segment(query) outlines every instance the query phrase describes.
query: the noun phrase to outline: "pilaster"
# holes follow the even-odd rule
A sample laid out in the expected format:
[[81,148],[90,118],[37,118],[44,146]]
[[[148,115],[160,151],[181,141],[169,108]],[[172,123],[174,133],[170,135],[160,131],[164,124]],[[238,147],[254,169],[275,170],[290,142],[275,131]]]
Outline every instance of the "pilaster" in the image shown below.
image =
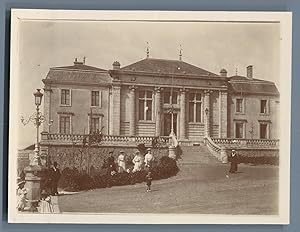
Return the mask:
[[160,136],[161,134],[161,103],[161,89],[160,87],[156,87],[155,90],[155,136]]

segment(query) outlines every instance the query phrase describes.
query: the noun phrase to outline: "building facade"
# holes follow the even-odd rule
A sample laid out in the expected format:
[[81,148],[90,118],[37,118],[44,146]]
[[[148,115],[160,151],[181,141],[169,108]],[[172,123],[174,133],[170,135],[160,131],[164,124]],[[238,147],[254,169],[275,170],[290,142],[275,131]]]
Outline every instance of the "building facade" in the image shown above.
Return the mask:
[[205,137],[220,138],[253,139],[278,139],[279,93],[274,83],[254,78],[252,66],[247,66],[247,76],[227,76],[227,71],[223,68],[218,75],[180,60],[155,59],[147,57],[147,58],[123,67],[117,61],[113,63],[112,69],[108,70],[89,66],[82,62],[75,61],[73,66],[51,68],[44,81],[44,114],[49,123],[44,123],[44,132],[51,134],[85,134],[101,130],[105,135],[124,136],[167,136],[173,131],[179,141],[202,141]]

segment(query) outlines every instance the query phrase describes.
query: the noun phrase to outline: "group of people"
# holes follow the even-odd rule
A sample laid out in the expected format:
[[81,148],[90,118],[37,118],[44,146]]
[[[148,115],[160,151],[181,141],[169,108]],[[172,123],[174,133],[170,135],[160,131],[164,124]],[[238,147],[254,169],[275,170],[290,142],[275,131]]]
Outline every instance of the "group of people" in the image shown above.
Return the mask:
[[135,151],[134,156],[135,157],[131,160],[133,164],[133,168],[132,169],[128,168],[128,160],[124,151],[122,149],[116,161],[116,163],[113,155],[113,151],[109,151],[109,156],[106,161],[108,168],[108,172],[111,176],[112,175],[118,172],[118,173],[127,172],[136,172],[140,171],[144,168],[143,167],[147,168],[151,167],[154,160],[154,157],[151,152],[151,148],[148,148],[147,151],[146,155],[144,156],[139,152],[141,151]]
[[48,174],[46,178],[46,183],[43,187],[40,200],[30,202],[30,201],[27,197],[28,190],[25,186],[26,183],[25,178],[22,174],[18,180],[17,195],[17,210],[19,211],[23,211],[33,203],[37,203],[37,208],[38,212],[43,213],[52,213],[54,212],[53,207],[51,200],[51,196],[58,195],[58,188],[57,190],[58,182],[59,180],[61,175],[60,171],[58,167],[58,163],[56,162],[55,161],[48,171]]
[[128,160],[124,151],[122,149],[120,152],[116,161],[116,163],[113,155],[113,151],[109,151],[109,156],[106,161],[107,167],[107,173],[108,177],[115,175],[117,172],[120,173],[126,172],[130,173],[130,172],[134,173],[143,170],[143,168],[147,171],[146,180],[145,179],[147,186],[147,192],[151,191],[150,187],[151,187],[152,178],[151,171],[150,171],[153,164],[154,158],[153,154],[151,152],[151,148],[147,148],[147,152],[144,157],[137,149],[134,154],[134,158],[130,161],[134,164],[132,169],[128,168]]

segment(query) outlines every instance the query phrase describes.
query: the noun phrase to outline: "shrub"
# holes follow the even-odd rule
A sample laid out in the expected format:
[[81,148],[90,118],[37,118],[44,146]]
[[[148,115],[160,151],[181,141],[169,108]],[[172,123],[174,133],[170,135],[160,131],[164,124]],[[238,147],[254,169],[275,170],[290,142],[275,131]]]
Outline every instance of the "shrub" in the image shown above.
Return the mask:
[[[103,188],[115,186],[131,185],[144,182],[148,170],[143,170],[138,172],[132,173],[122,172],[124,173],[116,173],[113,175],[109,175],[104,169],[96,174],[94,173],[92,177],[85,173],[79,173],[77,169],[65,168],[62,173],[59,183],[59,187],[67,191],[79,191],[86,190],[94,188]],[[176,161],[168,157],[164,156],[158,162],[154,162],[153,166],[150,170],[152,174],[153,179],[156,180],[168,178],[177,174],[179,170]]]
[[58,186],[66,191],[78,191],[90,189],[94,187],[95,186],[93,178],[88,175],[85,173],[79,173],[79,171],[75,168],[71,169],[69,168],[65,168],[62,172],[62,174],[58,183]]
[[254,164],[258,165],[263,164],[275,165],[279,165],[279,157],[275,156],[240,156],[242,155],[238,156],[239,163],[243,163]]

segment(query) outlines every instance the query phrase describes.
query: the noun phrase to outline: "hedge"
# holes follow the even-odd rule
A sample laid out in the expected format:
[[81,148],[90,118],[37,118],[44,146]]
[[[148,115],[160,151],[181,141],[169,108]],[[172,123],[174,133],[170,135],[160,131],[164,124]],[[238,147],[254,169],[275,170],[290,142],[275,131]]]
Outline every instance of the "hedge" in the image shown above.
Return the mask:
[[[91,169],[90,175],[85,173],[81,173],[75,168],[65,168],[62,172],[62,174],[58,184],[58,187],[66,191],[80,191],[98,188],[103,188],[115,186],[132,185],[137,183],[141,183],[145,181],[145,176],[149,170],[143,170],[138,172],[132,173],[122,172],[124,173],[117,173],[113,175],[108,175],[105,166],[98,172],[92,168]],[[174,176],[178,173],[179,169],[177,165],[176,161],[166,156],[162,156],[153,166],[150,170],[152,174],[153,180],[156,180],[168,178]]]

